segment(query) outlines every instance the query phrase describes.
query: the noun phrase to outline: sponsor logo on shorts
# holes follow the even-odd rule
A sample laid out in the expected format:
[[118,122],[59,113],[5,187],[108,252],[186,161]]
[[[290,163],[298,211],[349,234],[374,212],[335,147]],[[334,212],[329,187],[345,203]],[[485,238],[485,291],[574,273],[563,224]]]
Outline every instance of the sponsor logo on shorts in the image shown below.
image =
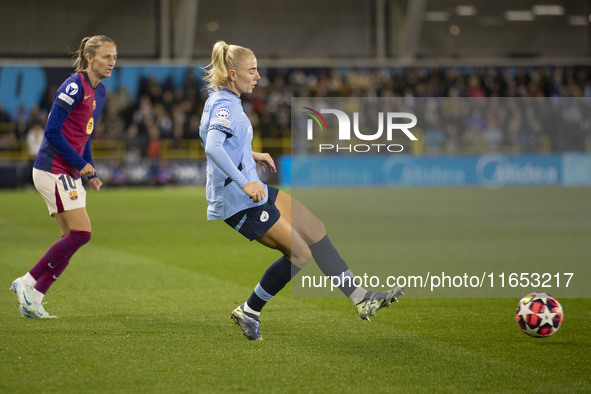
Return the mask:
[[76,191],[71,191],[68,193],[69,195],[70,200],[76,200],[78,199],[78,195]]
[[71,105],[74,103],[74,99],[70,97],[66,94],[62,92],[58,95],[58,99],[60,99],[65,102],[69,105]]
[[229,109],[224,107],[217,110],[216,113],[215,113],[218,118],[226,118],[230,117],[231,113]]
[[78,91],[78,86],[76,83],[72,82],[66,86],[65,91],[68,95],[72,96],[76,94]]
[[268,221],[269,217],[269,215],[267,211],[263,211],[261,214],[260,219],[261,222],[265,222]]

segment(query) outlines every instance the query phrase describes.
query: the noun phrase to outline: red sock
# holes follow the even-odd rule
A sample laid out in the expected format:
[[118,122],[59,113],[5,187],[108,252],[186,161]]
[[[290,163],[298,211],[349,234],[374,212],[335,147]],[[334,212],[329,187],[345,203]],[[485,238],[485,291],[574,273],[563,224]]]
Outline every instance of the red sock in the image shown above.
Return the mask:
[[68,265],[70,257],[82,246],[91,240],[91,232],[79,231],[71,231],[70,234],[62,238],[49,248],[49,249],[39,261],[29,272],[37,281],[35,289],[45,294],[54,281],[58,278]]
[[46,272],[42,275],[35,285],[34,288],[41,293],[46,294],[51,285],[56,281],[64,270],[65,270],[69,263],[69,259],[62,263],[54,269]]

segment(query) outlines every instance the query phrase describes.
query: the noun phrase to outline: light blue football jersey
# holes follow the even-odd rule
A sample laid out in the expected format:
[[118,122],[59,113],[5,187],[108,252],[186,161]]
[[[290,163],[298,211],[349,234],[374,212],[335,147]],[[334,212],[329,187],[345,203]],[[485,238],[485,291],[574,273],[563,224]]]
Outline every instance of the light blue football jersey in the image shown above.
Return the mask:
[[[239,96],[228,90],[211,91],[205,104],[200,124],[200,135],[204,148],[207,142],[208,132],[213,129],[220,130],[228,136],[223,144],[224,149],[232,161],[249,182],[258,182],[262,184],[256,169],[257,165],[252,156],[252,147],[253,129],[249,119],[244,112]],[[265,199],[258,203],[254,203],[235,182],[234,182],[214,163],[208,158],[207,163],[206,196],[208,205],[207,216],[208,220],[224,220],[240,211],[267,203],[268,187],[264,185],[266,194]]]

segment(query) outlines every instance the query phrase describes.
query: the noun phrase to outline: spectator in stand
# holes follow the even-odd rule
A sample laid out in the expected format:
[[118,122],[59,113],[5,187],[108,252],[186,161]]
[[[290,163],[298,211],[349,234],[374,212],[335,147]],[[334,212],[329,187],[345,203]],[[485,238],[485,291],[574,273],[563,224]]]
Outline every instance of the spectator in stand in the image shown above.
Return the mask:
[[[27,151],[29,158],[33,160],[36,157],[44,137],[44,128],[40,121],[34,121],[32,126],[27,133],[26,140],[27,147]],[[32,164],[31,166],[31,172],[32,170]]]
[[489,152],[496,152],[501,145],[503,141],[503,133],[498,124],[498,120],[493,116],[489,116],[487,119],[485,128],[483,134],[484,141]]
[[10,117],[4,110],[4,106],[0,103],[0,149],[7,149],[11,148],[15,143],[9,141],[14,141],[14,137],[12,133],[12,125]]
[[26,140],[27,150],[28,156],[27,177],[29,185],[33,185],[33,181],[32,174],[34,162],[44,137],[44,126],[39,120],[35,120],[27,133]]
[[[258,91],[244,99],[244,107],[253,124],[258,125],[259,135],[264,138],[288,138],[291,134],[291,97],[542,97],[591,97],[591,66],[517,68],[513,67],[460,68],[444,67],[392,69],[388,67],[345,70],[333,68],[299,69],[267,69],[262,73]],[[181,86],[175,86],[170,78],[162,83],[153,78],[141,79],[138,97],[131,97],[125,88],[112,92],[105,108],[105,114],[95,127],[95,139],[124,139],[131,152],[130,157],[146,157],[149,124],[155,124],[159,131],[161,141],[170,141],[170,147],[185,148],[185,140],[198,138],[198,125],[206,96],[203,85],[193,72],[187,72]],[[524,120],[526,115],[522,112],[511,122],[510,117],[517,114],[509,110],[501,119],[491,120],[488,112],[479,128],[472,123],[466,125],[466,107],[450,105],[440,99],[437,103],[442,119],[424,126],[427,133],[429,150],[436,151],[438,146],[445,151],[461,153],[468,145],[481,151],[499,150],[512,148],[536,152],[549,146],[543,141],[551,141],[553,150],[582,150],[587,143],[587,128],[577,126],[573,131],[559,133],[549,127],[547,122],[542,122],[544,129],[532,131]],[[38,115],[21,111],[15,122],[19,126],[5,125],[12,120],[0,106],[0,146],[4,149],[20,149],[19,144],[24,144],[24,134]],[[48,88],[48,94],[56,91],[56,86]],[[557,110],[557,116],[562,117],[562,110]],[[447,122],[454,123],[448,128]]]
[[0,102],[0,124],[5,123],[10,123],[10,121],[11,121],[9,116],[5,111],[4,107]]
[[125,143],[126,152],[125,159],[125,163],[131,165],[137,164],[145,154],[147,143],[146,138],[139,134],[139,126],[135,123],[131,123],[128,128],[126,132]]

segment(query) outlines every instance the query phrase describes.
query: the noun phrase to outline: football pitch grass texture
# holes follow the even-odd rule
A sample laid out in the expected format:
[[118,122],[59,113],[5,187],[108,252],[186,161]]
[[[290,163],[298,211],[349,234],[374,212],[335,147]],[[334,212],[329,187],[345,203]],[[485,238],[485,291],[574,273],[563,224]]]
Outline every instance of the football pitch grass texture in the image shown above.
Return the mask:
[[[381,289],[389,277],[407,286],[409,297],[521,298],[527,289],[545,291],[560,297],[591,297],[591,241],[591,194],[589,189],[546,189],[528,188],[495,190],[487,189],[352,189],[294,189],[291,194],[325,221],[330,236],[350,265],[359,282],[371,283]],[[301,280],[292,283],[292,294],[298,297],[338,295],[338,290],[331,292],[330,286],[315,287],[300,283],[310,275],[320,283],[321,273],[314,263],[302,269]],[[294,215],[294,223],[303,225],[301,215]]]
[[[74,256],[70,265],[45,298],[47,311],[61,318],[41,321],[22,318],[18,313],[16,298],[8,289],[13,279],[25,273],[58,237],[57,223],[49,217],[40,196],[34,191],[0,191],[0,301],[0,392],[110,393],[287,392],[590,392],[591,299],[558,298],[564,309],[565,321],[554,337],[533,339],[520,332],[514,318],[518,298],[412,298],[412,293],[368,322],[360,320],[348,299],[291,298],[289,286],[264,308],[261,329],[265,341],[248,343],[228,317],[232,310],[246,299],[266,268],[279,254],[247,240],[220,222],[206,222],[204,189],[200,188],[112,189],[88,193],[88,208],[93,224],[93,239]],[[498,220],[498,209],[482,203],[482,193],[495,193],[499,201],[513,201],[512,216],[519,215],[519,224],[527,220],[574,243],[564,258],[591,261],[591,189],[535,188],[488,191],[480,189],[410,189],[396,191],[407,217],[400,221],[409,228],[384,241],[411,244],[421,237],[421,247],[411,249],[425,259],[437,260],[442,254],[441,249],[428,247],[442,233],[448,248],[459,256],[474,243],[482,247],[482,257],[471,248],[471,258],[489,259],[496,242],[504,246],[497,258],[516,255],[526,260],[519,243],[507,241],[518,231],[516,222],[506,221],[506,230],[486,235],[490,245],[463,227],[459,237],[452,237],[462,211],[484,222]],[[335,244],[352,267],[360,255],[347,246],[356,243],[355,228],[343,214],[323,218]],[[535,233],[527,237],[528,248],[545,248],[550,239]],[[416,258],[403,248],[395,261],[402,265]],[[558,207],[545,223],[538,213],[548,207]]]

